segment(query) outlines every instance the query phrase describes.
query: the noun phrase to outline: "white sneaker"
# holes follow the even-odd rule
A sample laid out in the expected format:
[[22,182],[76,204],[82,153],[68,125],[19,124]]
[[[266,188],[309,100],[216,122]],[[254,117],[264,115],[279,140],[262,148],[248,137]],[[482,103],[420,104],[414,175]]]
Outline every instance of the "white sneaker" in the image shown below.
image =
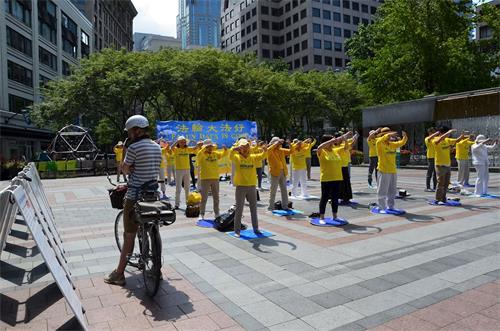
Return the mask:
[[319,220],[319,222],[317,223],[324,225],[326,224],[326,221],[324,220]]

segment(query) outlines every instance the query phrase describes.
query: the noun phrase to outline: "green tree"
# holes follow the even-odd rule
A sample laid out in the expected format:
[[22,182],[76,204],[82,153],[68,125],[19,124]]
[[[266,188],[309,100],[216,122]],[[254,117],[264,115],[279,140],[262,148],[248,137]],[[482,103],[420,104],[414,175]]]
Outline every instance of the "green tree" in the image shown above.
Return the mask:
[[374,24],[361,27],[358,33],[347,42],[348,55],[352,58],[350,68],[351,72],[364,86],[370,100],[374,103],[391,102],[416,98],[435,93],[449,93],[489,87],[495,84],[490,74],[495,65],[480,49],[470,37],[474,23],[474,8],[467,5],[468,1],[436,0],[392,0],[380,5]]

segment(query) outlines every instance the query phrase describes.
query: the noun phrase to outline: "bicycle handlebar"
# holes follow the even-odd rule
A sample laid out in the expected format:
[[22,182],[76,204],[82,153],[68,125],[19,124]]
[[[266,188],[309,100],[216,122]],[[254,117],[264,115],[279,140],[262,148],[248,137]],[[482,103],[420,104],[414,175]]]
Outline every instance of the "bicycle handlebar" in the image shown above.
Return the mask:
[[106,172],[106,175],[108,180],[111,185],[116,187],[118,185],[114,183],[113,182],[108,172]]

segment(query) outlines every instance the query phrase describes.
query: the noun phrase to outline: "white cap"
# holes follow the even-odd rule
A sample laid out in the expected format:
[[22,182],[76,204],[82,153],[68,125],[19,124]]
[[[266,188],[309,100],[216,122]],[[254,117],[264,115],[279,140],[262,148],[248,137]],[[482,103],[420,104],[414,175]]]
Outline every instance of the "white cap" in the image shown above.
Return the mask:
[[475,140],[475,143],[479,143],[486,140],[486,137],[483,135],[478,135]]
[[203,146],[212,146],[213,144],[211,139],[205,139],[203,142]]
[[177,141],[186,140],[185,136],[182,136],[182,135],[178,137],[177,140]]
[[269,144],[271,145],[279,141],[280,139],[280,138],[275,136],[275,137],[272,138]]
[[134,127],[142,128],[146,128],[149,127],[149,122],[147,118],[141,115],[134,115],[130,117],[126,120],[125,126],[125,130],[129,130]]
[[249,144],[248,140],[244,139],[240,139],[238,142],[238,146],[242,146],[249,145]]

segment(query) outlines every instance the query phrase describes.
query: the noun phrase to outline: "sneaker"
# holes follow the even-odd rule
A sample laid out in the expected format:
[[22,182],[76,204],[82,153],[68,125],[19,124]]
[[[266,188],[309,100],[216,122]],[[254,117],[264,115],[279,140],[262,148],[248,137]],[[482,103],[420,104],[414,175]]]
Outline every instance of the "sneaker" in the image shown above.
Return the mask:
[[441,201],[438,201],[437,204],[440,205],[446,205],[446,203]]
[[104,282],[108,284],[121,286],[125,285],[125,278],[123,274],[119,275],[116,270],[113,270],[108,276],[104,278]]
[[254,230],[254,234],[258,235],[262,235],[263,234],[260,230],[256,229],[258,230]]
[[322,225],[325,225],[326,223],[326,221],[324,220],[319,220],[319,222],[318,223]]
[[368,184],[368,188],[373,189],[373,185],[372,184]]
[[237,238],[240,238],[240,233],[236,233],[233,235]]

